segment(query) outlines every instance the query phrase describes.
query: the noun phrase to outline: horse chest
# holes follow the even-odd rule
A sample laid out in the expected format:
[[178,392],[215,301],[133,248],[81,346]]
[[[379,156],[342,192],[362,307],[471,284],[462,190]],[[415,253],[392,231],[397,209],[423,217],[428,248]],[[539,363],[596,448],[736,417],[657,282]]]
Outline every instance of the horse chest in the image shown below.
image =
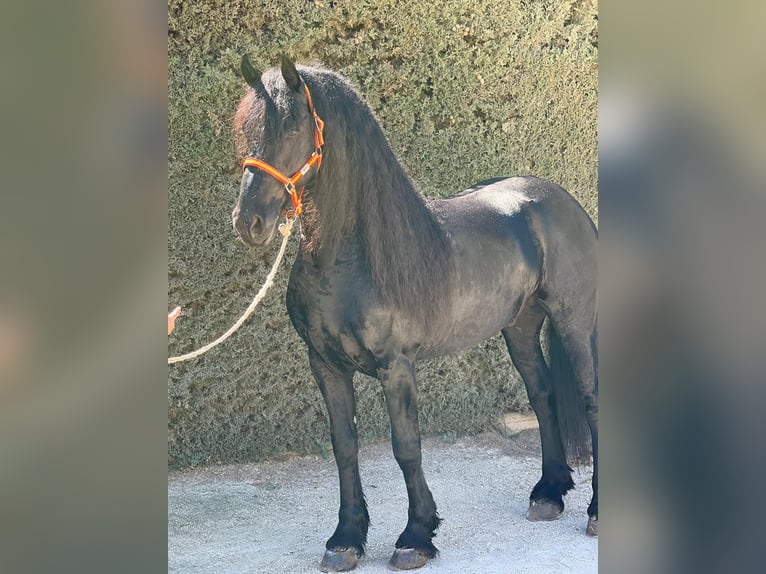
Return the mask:
[[321,270],[296,263],[289,281],[286,301],[289,315],[294,327],[302,339],[322,356],[340,358],[364,372],[373,372],[377,369],[374,355],[363,341],[362,325],[366,324],[367,304],[360,295],[363,290],[354,277],[341,268]]

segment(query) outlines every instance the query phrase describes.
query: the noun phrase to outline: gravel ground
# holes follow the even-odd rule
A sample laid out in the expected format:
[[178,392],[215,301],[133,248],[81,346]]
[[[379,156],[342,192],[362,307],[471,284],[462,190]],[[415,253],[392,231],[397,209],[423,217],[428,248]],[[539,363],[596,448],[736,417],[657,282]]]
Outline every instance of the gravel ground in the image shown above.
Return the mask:
[[[444,520],[434,541],[441,553],[420,571],[453,574],[525,573],[597,573],[598,541],[584,535],[589,500],[591,467],[583,467],[574,474],[576,488],[565,497],[566,510],[557,521],[532,523],[525,519],[529,492],[539,477],[540,467],[538,432],[532,429],[506,439],[492,432],[451,443],[431,438],[423,441],[424,472]],[[222,466],[170,473],[168,487],[168,550],[169,572],[191,574],[254,573],[317,573],[325,541],[337,525],[338,485],[334,461],[315,457],[297,457],[286,461]],[[360,454],[361,474],[372,522],[368,536],[367,551],[356,570],[360,574],[391,573],[387,566],[394,543],[407,521],[407,499],[403,479],[387,443],[362,448]]]

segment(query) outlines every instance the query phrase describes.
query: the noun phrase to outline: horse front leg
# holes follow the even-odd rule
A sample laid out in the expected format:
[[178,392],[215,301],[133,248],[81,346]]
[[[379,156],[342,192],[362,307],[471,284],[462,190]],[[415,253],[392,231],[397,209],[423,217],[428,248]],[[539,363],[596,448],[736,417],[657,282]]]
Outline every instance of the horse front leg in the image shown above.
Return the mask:
[[409,505],[407,526],[396,542],[396,549],[391,559],[391,566],[397,569],[410,569],[422,567],[439,552],[431,541],[441,520],[438,516],[436,506],[423,474],[422,468],[421,445],[419,430],[414,365],[407,358],[399,357],[377,372],[382,384],[391,424],[393,453],[403,473],[408,493]]
[[312,372],[319,386],[329,414],[334,457],[338,468],[340,487],[340,497],[339,520],[337,528],[326,544],[326,550],[319,568],[325,572],[339,572],[351,570],[356,567],[359,558],[363,555],[369,523],[369,517],[362,489],[358,464],[358,446],[355,416],[355,401],[353,385],[353,370],[330,364],[312,350],[308,356]]

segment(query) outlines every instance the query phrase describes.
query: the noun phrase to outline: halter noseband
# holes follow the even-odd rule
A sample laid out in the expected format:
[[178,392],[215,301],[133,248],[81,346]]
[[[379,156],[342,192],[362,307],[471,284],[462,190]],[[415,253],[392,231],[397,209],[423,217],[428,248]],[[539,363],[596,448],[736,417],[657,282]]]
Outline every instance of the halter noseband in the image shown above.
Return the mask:
[[289,177],[263,160],[253,157],[247,157],[243,163],[243,170],[250,166],[259,169],[270,175],[283,184],[292,201],[293,209],[286,214],[288,218],[296,217],[303,212],[302,198],[305,187],[301,187],[299,192],[295,186],[313,166],[318,171],[321,164],[324,141],[323,134],[324,123],[316,113],[308,86],[304,82],[304,89],[307,97],[309,109],[314,121],[314,151],[310,157],[299,170]]

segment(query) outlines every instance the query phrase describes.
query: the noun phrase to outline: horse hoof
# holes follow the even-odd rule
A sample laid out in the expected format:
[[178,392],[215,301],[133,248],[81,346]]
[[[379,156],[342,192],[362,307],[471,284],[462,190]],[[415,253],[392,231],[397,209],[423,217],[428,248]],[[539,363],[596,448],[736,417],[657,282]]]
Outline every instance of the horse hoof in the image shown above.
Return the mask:
[[321,572],[343,572],[353,570],[357,565],[359,556],[356,550],[352,549],[345,549],[336,551],[330,550],[326,550],[320,565]]
[[598,537],[598,519],[595,517],[589,517],[588,523],[586,529],[586,535],[594,537]]
[[419,568],[425,565],[430,558],[430,555],[422,550],[406,548],[401,548],[395,550],[389,563],[392,568],[396,570],[410,570]]
[[551,521],[556,519],[562,514],[562,509],[556,504],[546,501],[530,501],[527,517],[528,521]]

